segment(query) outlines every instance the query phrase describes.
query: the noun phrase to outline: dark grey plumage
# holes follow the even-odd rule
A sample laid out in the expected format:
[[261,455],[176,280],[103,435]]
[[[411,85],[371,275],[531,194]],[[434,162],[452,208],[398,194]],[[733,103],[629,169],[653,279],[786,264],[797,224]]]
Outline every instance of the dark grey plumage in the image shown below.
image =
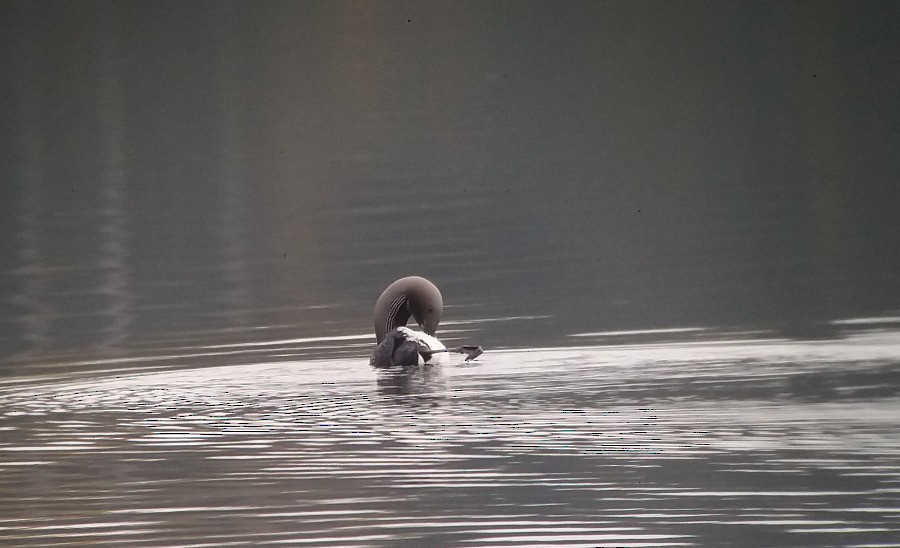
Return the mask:
[[411,315],[427,335],[434,335],[442,315],[443,303],[441,293],[434,284],[425,278],[417,276],[410,276],[396,280],[383,291],[376,302],[373,314],[373,321],[377,344],[370,360],[371,365],[378,367],[407,366],[417,365],[421,344],[395,328],[405,326]]
[[[441,352],[454,352],[466,354],[466,361],[472,360],[483,352],[480,346],[467,345],[447,350],[434,336],[442,315],[443,303],[441,294],[435,285],[426,279],[418,276],[410,276],[395,281],[382,292],[375,305],[373,320],[377,343],[370,360],[370,364],[376,367],[405,367],[418,365],[420,357],[424,363],[430,363],[434,355]],[[406,329],[405,325],[411,315],[422,329],[425,335]]]
[[411,315],[426,334],[434,336],[442,316],[443,302],[441,294],[437,287],[427,279],[417,276],[409,276],[397,280],[388,286],[382,293],[376,302],[373,315],[374,328],[377,342],[381,343],[386,334],[401,326],[405,326]]
[[377,345],[370,360],[370,364],[376,367],[405,367],[417,365],[419,357],[420,347],[417,342],[408,338],[403,332],[395,329],[386,335],[384,339]]

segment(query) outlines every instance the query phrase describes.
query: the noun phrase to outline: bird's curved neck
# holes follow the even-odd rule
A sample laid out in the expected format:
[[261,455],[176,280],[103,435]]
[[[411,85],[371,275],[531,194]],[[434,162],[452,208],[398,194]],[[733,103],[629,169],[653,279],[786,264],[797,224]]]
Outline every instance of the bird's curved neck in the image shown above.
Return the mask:
[[388,313],[386,328],[386,332],[388,333],[401,326],[405,326],[411,314],[410,309],[410,303],[406,295],[402,295],[391,302]]

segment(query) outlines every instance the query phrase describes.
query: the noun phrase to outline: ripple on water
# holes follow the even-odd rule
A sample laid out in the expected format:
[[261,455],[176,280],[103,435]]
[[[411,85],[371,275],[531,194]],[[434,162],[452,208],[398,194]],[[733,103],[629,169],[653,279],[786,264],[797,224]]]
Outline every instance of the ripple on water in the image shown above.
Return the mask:
[[900,402],[896,389],[898,344],[870,337],[865,342],[685,344],[490,352],[477,363],[401,372],[373,371],[363,360],[272,363],[23,384],[0,390],[0,544],[226,545],[230,544],[343,545],[573,546],[790,545],[804,544],[889,545],[900,535]]

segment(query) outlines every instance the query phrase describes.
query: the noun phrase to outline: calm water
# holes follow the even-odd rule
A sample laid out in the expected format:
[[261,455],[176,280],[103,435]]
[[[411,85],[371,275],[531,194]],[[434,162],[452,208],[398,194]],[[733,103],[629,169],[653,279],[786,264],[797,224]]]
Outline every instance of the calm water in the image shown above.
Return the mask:
[[[0,545],[476,545],[898,545],[898,330],[900,326],[900,62],[900,4],[633,2],[7,2],[0,3],[0,534]],[[372,304],[387,283],[413,273],[437,282],[447,303],[440,338],[485,346],[479,362],[404,373],[377,373],[368,367]]]
[[479,342],[487,347],[567,344],[567,335],[583,332],[697,327],[775,329],[791,336],[819,336],[832,319],[900,315],[900,132],[899,10],[895,2],[845,6],[612,2],[407,4],[171,2],[49,3],[26,1],[0,4],[0,199],[0,357],[3,376],[80,360],[172,354],[173,347],[368,333],[372,303],[386,284],[408,274],[426,275],[443,290],[450,320],[542,316],[546,322],[494,323]]

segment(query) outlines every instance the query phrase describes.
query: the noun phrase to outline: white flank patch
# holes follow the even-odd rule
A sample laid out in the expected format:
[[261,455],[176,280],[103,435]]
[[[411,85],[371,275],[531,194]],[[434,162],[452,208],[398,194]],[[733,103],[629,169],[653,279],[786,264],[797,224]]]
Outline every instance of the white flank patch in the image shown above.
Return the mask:
[[[414,340],[433,351],[438,350],[444,350],[447,348],[437,338],[419,331],[415,331],[404,326],[397,328],[409,339]],[[448,352],[439,352],[434,354],[427,363],[432,364],[440,364],[449,361]],[[420,354],[419,359],[420,365],[424,363]]]

